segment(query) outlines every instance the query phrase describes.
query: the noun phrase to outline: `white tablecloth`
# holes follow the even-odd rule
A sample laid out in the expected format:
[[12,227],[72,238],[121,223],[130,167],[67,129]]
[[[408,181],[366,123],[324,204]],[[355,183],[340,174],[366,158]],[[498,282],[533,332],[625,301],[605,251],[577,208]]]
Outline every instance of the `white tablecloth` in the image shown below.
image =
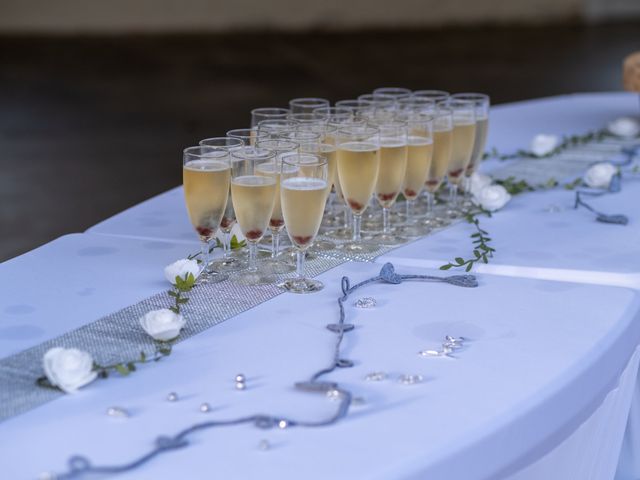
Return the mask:
[[[246,426],[202,432],[189,447],[160,457],[125,478],[328,478],[360,478],[383,479],[443,477],[464,480],[508,478],[512,480],[582,478],[604,480],[614,476],[638,368],[640,331],[638,294],[627,286],[637,287],[637,233],[632,210],[622,210],[638,188],[626,183],[622,193],[597,202],[617,202],[615,213],[625,213],[633,219],[628,227],[600,225],[581,212],[546,213],[540,210],[546,202],[565,202],[566,192],[527,195],[517,199],[488,224],[499,250],[493,266],[502,276],[481,273],[477,290],[435,284],[372,285],[360,294],[377,297],[379,306],[371,311],[347,310],[357,327],[345,344],[345,355],[357,364],[331,377],[367,400],[342,422],[329,428],[262,431]],[[340,276],[349,275],[353,281],[374,275],[381,265],[348,263],[320,276],[328,288],[312,296],[282,295],[178,345],[171,357],[124,378],[97,382],[76,395],[57,400],[0,424],[0,462],[8,479],[33,478],[39,471],[64,469],[64,461],[74,453],[86,454],[96,463],[124,463],[147,450],[158,435],[171,433],[205,418],[227,418],[264,411],[313,420],[331,413],[336,405],[327,399],[296,392],[290,386],[328,362],[333,338],[324,326],[336,319]],[[87,234],[68,236],[0,266],[0,313],[0,359],[165,289],[162,266],[197,248],[184,211],[181,191],[177,188],[99,224]],[[599,127],[608,119],[632,112],[638,98],[623,93],[564,97],[495,108],[489,145],[520,149],[537,132],[572,133]],[[418,272],[468,250],[468,227],[461,225],[387,254],[403,273]],[[420,358],[416,351],[436,347],[446,333],[473,339],[457,360]],[[557,245],[528,243],[525,227],[541,232],[525,219],[545,225]],[[124,421],[105,417],[104,410],[114,404],[130,409],[133,417]],[[403,387],[393,380],[401,373],[421,373],[427,382]],[[619,480],[633,479],[636,457],[628,454],[621,463]],[[386,370],[392,379],[379,383],[364,382],[365,373]],[[248,376],[248,391],[234,391],[233,376],[241,371]],[[164,401],[168,391],[177,391],[183,399],[175,404]],[[205,400],[215,408],[206,417],[196,407]],[[262,437],[274,446],[265,453],[256,447]],[[34,279],[46,279],[46,288],[34,288]],[[522,219],[517,232],[505,226]],[[526,268],[544,271],[537,278]],[[616,250],[628,253],[626,263]],[[622,450],[633,452],[628,440]],[[571,243],[571,232],[582,232]],[[595,249],[604,242],[611,250]]]

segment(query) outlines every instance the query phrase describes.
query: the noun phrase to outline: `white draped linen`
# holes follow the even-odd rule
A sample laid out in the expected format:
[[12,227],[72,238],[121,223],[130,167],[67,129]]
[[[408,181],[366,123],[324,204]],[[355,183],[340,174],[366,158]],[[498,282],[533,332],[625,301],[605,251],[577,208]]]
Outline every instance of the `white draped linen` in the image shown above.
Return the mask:
[[[625,181],[622,192],[593,201],[601,209],[630,216],[628,227],[598,224],[584,211],[545,212],[546,204],[569,206],[573,193],[564,191],[522,195],[486,223],[498,250],[494,261],[479,272],[480,288],[470,289],[420,282],[368,286],[354,296],[374,296],[379,305],[369,312],[347,306],[348,319],[358,326],[345,343],[345,355],[357,363],[353,368],[339,370],[330,377],[366,400],[363,406],[353,406],[346,420],[327,428],[263,431],[247,426],[202,431],[188,447],[162,456],[120,479],[179,478],[356,478],[379,479],[444,478],[455,480],[613,479],[622,452],[617,480],[637,479],[640,397],[636,397],[640,338],[640,315],[637,213],[638,186]],[[346,263],[321,275],[326,290],[308,297],[284,294],[177,345],[172,356],[126,377],[94,382],[76,395],[62,398],[0,424],[0,466],[3,478],[34,478],[41,470],[64,471],[67,457],[81,452],[97,464],[125,463],[148,451],[157,435],[171,434],[195,422],[265,412],[315,420],[331,414],[337,405],[328,399],[295,391],[292,382],[305,379],[330,359],[333,337],[324,326],[336,320],[341,276],[348,275],[353,282],[376,275],[381,263]],[[181,189],[174,189],[93,227],[88,233],[66,236],[0,266],[0,360],[165,289],[162,267],[198,249],[184,210]],[[637,97],[626,94],[588,94],[538,100],[496,107],[492,113],[490,143],[504,151],[525,147],[535,133],[583,133],[637,108]],[[431,269],[469,250],[469,225],[460,224],[391,252],[377,262],[392,261],[399,272],[445,274]],[[419,357],[417,351],[437,347],[446,334],[472,339],[455,359]],[[406,372],[424,375],[425,383],[405,387],[395,379]],[[133,413],[128,420],[108,418],[105,409],[116,404]],[[373,371],[387,371],[389,380],[369,383],[363,377]],[[234,390],[233,377],[244,372],[249,389],[241,392]],[[201,402],[211,403],[212,411],[204,415],[197,410]],[[173,390],[182,398],[174,404],[164,399]],[[257,448],[263,438],[273,445],[267,452]]]

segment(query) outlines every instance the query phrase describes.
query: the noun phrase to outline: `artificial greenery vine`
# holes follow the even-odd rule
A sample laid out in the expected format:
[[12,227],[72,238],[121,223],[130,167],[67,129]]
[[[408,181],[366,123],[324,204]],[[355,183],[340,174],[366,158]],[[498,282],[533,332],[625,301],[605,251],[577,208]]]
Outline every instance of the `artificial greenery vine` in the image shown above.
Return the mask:
[[457,256],[454,260],[455,263],[450,262],[440,267],[441,270],[448,270],[455,267],[464,267],[466,272],[470,271],[476,263],[481,262],[486,264],[493,255],[496,250],[490,245],[491,239],[488,232],[481,228],[478,216],[483,215],[491,217],[491,212],[480,207],[475,210],[470,212],[465,215],[465,220],[474,226],[476,231],[471,235],[473,246],[473,258],[466,259]]
[[538,155],[528,150],[521,149],[511,154],[502,154],[494,147],[488,152],[484,154],[484,158],[496,158],[500,160],[506,160],[518,158],[547,158],[557,154],[569,148],[574,147],[595,141],[599,141],[608,135],[607,129],[601,129],[578,135],[564,136],[562,140],[558,146],[549,152],[543,155]]

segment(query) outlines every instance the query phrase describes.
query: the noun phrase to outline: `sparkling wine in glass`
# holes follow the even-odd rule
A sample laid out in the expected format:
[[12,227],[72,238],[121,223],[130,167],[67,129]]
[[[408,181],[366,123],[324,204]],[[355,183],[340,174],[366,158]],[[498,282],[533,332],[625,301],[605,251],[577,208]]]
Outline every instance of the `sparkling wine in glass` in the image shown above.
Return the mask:
[[454,218],[460,214],[458,203],[458,186],[470,161],[474,146],[476,126],[475,115],[475,108],[472,102],[450,98],[444,102],[447,107],[451,109],[453,118],[453,136],[452,151],[447,173],[450,194],[448,215]]
[[272,275],[263,273],[258,270],[257,259],[257,245],[262,238],[268,226],[275,202],[276,184],[275,167],[272,174],[265,172],[267,165],[271,164],[275,166],[275,153],[262,148],[246,146],[231,152],[231,194],[237,222],[249,245],[249,265],[245,272],[238,274],[238,282],[247,285],[257,285],[274,283],[275,279]]
[[403,184],[403,193],[405,197],[405,214],[406,220],[405,225],[401,230],[404,235],[415,236],[425,233],[423,228],[419,227],[414,216],[416,201],[423,189],[429,173],[433,152],[433,116],[417,113],[412,113],[407,119],[408,131],[408,136],[407,140],[408,150],[407,166]]
[[427,216],[423,224],[428,227],[436,227],[442,225],[443,221],[435,215],[434,205],[435,203],[435,194],[444,180],[451,159],[453,139],[453,118],[451,109],[439,103],[434,113],[433,124],[433,155],[427,178],[425,184],[427,196]]
[[378,124],[380,152],[379,169],[375,190],[375,196],[383,212],[383,232],[373,237],[375,241],[383,245],[394,245],[406,242],[406,239],[392,232],[389,216],[390,210],[394,205],[403,185],[406,171],[408,154],[407,133],[407,123],[400,121],[391,121]]
[[470,197],[470,179],[472,174],[476,171],[482,160],[486,146],[489,121],[490,99],[488,95],[480,93],[459,93],[453,95],[452,98],[461,100],[470,101],[474,104],[475,108],[476,122],[476,131],[473,149],[470,161],[466,168],[463,186],[465,194],[465,199],[464,206],[468,208],[472,205]]
[[280,195],[281,174],[281,159],[284,154],[289,153],[297,152],[299,145],[295,142],[282,139],[271,139],[257,142],[256,147],[268,150],[276,155],[274,162],[260,164],[256,168],[257,175],[266,175],[276,179],[276,189],[274,205],[269,222],[269,229],[271,233],[272,245],[271,258],[262,264],[269,267],[274,273],[285,273],[292,270],[291,265],[281,261],[277,258],[280,253],[280,236],[285,224],[282,211]]
[[336,134],[337,160],[337,167],[338,175],[345,202],[353,214],[353,231],[352,242],[340,246],[346,251],[357,253],[371,252],[377,248],[373,245],[363,243],[361,236],[361,220],[376,186],[380,164],[380,152],[379,131],[377,127],[358,125],[341,129]]
[[226,276],[211,269],[210,258],[211,244],[214,240],[223,215],[228,197],[230,174],[229,152],[224,149],[206,146],[187,147],[183,152],[183,184],[186,204],[190,220],[199,236],[201,244],[201,262],[202,268],[198,281],[202,283],[212,283],[224,280]]
[[304,273],[305,257],[305,252],[312,244],[318,232],[323,216],[328,178],[327,159],[313,155],[304,153],[287,154],[282,157],[281,190],[281,201],[288,235],[296,250],[297,262],[296,277],[283,282],[279,285],[286,290],[293,293],[311,293],[321,290],[324,286],[320,281],[306,278]]

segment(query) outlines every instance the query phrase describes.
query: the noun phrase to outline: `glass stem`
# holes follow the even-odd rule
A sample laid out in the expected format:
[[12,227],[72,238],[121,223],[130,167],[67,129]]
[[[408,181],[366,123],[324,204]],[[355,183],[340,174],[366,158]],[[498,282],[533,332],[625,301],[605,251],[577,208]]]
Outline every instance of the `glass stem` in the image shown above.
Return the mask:
[[344,213],[344,228],[347,229],[349,228],[349,209],[347,208],[345,208]]
[[431,192],[427,191],[427,217],[432,218],[433,218],[434,214],[434,194]]
[[457,194],[458,188],[457,184],[451,183],[450,182],[449,189],[449,198],[450,208],[455,210],[457,207]]
[[361,240],[361,222],[362,218],[361,214],[355,214],[354,212],[353,217],[353,232],[352,241],[358,244]]
[[272,246],[271,259],[275,259],[279,253],[280,237],[280,231],[276,230],[271,230],[272,236]]
[[231,253],[231,232],[229,231],[227,232],[223,232],[223,257],[228,259]]
[[389,210],[388,207],[383,207],[383,234],[387,235],[390,234]]
[[251,272],[256,272],[257,270],[257,243],[255,242],[249,242],[249,261],[248,270]]
[[415,202],[415,199],[408,199],[407,198],[405,208],[406,206],[406,222],[410,224],[413,219],[413,214]]
[[297,277],[300,279],[304,279],[304,274],[305,258],[306,256],[304,251],[302,250],[297,250],[296,253],[296,269]]
[[209,273],[209,265],[210,261],[209,254],[209,242],[205,240],[201,242],[201,255],[202,267],[202,271],[205,275]]

